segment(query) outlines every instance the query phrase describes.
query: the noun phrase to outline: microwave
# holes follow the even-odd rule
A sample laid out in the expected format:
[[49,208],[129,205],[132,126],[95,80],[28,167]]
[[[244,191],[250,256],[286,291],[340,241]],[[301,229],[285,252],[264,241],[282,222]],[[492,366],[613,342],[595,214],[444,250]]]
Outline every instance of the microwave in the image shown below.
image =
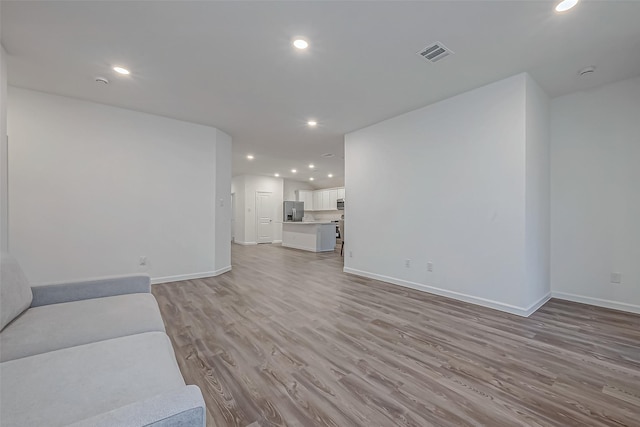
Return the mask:
[[344,210],[344,199],[337,199],[337,210]]

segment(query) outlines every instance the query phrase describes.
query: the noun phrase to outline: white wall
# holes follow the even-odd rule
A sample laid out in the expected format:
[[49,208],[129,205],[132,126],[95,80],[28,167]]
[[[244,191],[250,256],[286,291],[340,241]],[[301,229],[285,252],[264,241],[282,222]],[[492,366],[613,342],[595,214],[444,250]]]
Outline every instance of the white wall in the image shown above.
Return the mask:
[[231,269],[231,255],[230,251],[231,239],[231,220],[232,214],[231,207],[231,174],[232,140],[230,136],[223,132],[216,129],[215,181],[215,230],[214,234],[215,244],[215,270],[220,273]]
[[[562,298],[636,312],[640,312],[640,77],[607,85],[587,92],[581,92],[553,99],[551,105],[552,154],[551,159],[551,280],[554,297]],[[612,272],[622,273],[622,284],[612,284],[609,279]]]
[[234,217],[234,242],[239,243],[245,243],[245,198],[245,176],[234,176],[232,180],[231,188],[234,195],[235,208],[233,213]]
[[[345,271],[481,304],[526,316],[549,296],[534,301],[527,288],[526,215],[525,205],[527,133],[526,118],[528,76],[520,74],[346,135],[345,146],[346,184],[349,194],[345,215],[345,228],[349,229],[346,245]],[[427,272],[427,261],[433,262],[433,272]],[[405,267],[405,259],[410,259],[411,268]]]
[[289,201],[297,201],[296,194],[296,190],[308,190],[312,191],[316,188],[307,182],[296,181],[285,179],[283,180],[284,190],[283,189],[284,196],[284,200]]
[[7,75],[6,52],[0,43],[0,248],[3,252],[8,250],[8,156],[7,133]]
[[273,223],[273,230],[274,242],[280,242],[282,239],[282,224],[284,192],[284,183],[282,178],[269,177],[263,176],[244,175],[234,177],[232,181],[232,190],[236,195],[237,208],[236,209],[237,215],[235,219],[236,227],[236,242],[240,244],[257,244],[257,238],[256,195],[257,192],[268,192],[272,193],[273,213],[272,211]]
[[[212,275],[228,269],[228,255],[215,252],[229,250],[227,235],[217,242],[222,224],[230,215],[230,202],[219,208],[215,200],[229,194],[229,170],[217,170],[220,166],[231,161],[229,138],[213,128],[78,100],[10,87],[8,121],[10,140],[9,182],[10,250],[21,262],[29,279],[34,283],[146,271],[157,281]],[[145,268],[138,265],[140,256],[147,256],[148,264]]]
[[549,97],[530,76],[526,74],[526,161],[525,234],[525,271],[526,287],[530,301],[537,301],[548,295],[551,290],[550,283],[550,134]]

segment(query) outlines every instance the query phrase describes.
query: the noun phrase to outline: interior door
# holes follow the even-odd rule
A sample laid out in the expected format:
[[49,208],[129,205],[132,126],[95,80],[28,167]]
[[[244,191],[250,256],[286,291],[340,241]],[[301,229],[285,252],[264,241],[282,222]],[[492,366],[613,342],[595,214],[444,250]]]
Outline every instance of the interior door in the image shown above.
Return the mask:
[[256,206],[257,228],[256,232],[257,234],[257,243],[273,243],[273,216],[274,210],[272,202],[272,193],[268,192],[256,192]]

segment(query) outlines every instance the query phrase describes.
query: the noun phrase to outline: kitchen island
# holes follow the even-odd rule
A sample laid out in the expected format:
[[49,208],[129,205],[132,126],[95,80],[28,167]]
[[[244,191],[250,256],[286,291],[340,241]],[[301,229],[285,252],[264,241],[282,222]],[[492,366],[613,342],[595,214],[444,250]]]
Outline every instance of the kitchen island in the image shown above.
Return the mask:
[[313,222],[283,222],[282,241],[282,246],[287,247],[315,252],[325,252],[334,250],[336,243],[336,223],[325,221],[315,221]]

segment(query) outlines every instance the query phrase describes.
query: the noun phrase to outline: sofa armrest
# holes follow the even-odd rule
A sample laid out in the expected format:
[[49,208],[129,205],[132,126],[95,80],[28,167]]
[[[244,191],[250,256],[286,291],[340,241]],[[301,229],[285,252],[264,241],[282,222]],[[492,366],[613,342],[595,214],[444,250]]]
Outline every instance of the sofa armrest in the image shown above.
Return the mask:
[[164,427],[174,426],[189,427],[206,427],[206,407],[200,389],[194,385],[190,385],[178,390],[166,393],[141,401],[74,423],[69,427],[139,427],[143,426]]
[[104,297],[136,293],[150,293],[150,277],[146,274],[135,274],[137,275],[115,276],[61,283],[44,284],[37,286],[32,286],[33,299],[31,306],[34,307],[45,305]]

